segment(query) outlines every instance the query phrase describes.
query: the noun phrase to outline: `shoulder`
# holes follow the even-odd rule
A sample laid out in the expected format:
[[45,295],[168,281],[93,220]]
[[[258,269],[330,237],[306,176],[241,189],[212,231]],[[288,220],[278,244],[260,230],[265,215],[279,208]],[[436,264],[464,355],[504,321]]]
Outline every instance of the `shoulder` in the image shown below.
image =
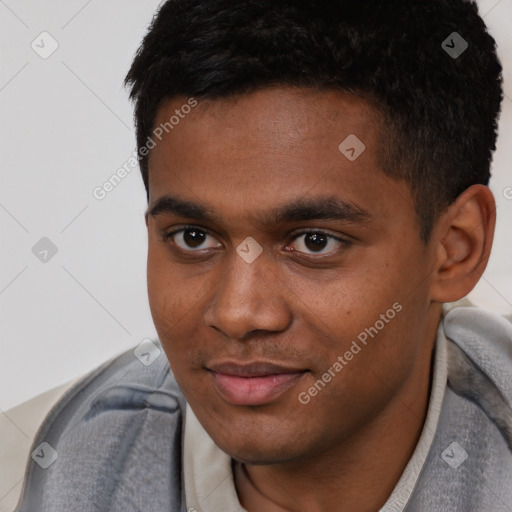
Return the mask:
[[[76,509],[83,511],[102,509],[134,509],[133,500],[140,502],[140,509],[147,509],[148,502],[155,506],[150,509],[165,509],[172,500],[179,502],[181,482],[176,471],[180,465],[182,437],[182,424],[185,407],[185,400],[172,374],[166,357],[158,341],[148,342],[146,347],[131,349],[108,361],[85,376],[67,391],[49,412],[36,435],[27,464],[22,496],[16,510],[20,512],[37,509],[54,511]],[[150,478],[155,475],[165,478],[167,472],[169,486],[163,491],[160,479]]]
[[154,409],[176,413],[184,406],[184,398],[171,372],[169,364],[159,342],[147,342],[147,350],[131,349],[107,361],[97,368],[87,374],[70,388],[53,407],[44,420],[36,437],[35,443],[43,436],[47,439],[57,439],[66,433],[70,423],[85,422],[90,423],[108,412]]
[[447,312],[443,324],[446,336],[465,352],[475,365],[492,380],[504,395],[512,400],[512,323],[506,318],[496,313],[475,307],[457,307]]
[[443,326],[447,338],[452,342],[448,344],[448,380],[454,391],[476,403],[497,426],[512,451],[512,323],[498,314],[475,307],[457,307],[449,311],[444,318]]

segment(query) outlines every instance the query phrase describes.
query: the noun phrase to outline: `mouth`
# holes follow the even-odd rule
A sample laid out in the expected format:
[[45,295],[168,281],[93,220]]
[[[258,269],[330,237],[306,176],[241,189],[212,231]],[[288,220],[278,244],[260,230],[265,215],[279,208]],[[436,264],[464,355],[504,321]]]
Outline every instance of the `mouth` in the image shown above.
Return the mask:
[[297,384],[308,370],[288,368],[264,362],[257,362],[249,364],[241,364],[230,362],[212,365],[207,368],[210,372],[214,388],[224,400],[233,405],[264,405],[272,402]]

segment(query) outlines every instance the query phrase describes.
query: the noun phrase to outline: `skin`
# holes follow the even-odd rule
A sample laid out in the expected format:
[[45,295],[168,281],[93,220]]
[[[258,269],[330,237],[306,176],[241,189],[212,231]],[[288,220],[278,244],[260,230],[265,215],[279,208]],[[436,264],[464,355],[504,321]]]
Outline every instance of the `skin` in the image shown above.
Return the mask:
[[[148,291],[153,320],[175,377],[199,421],[218,446],[235,460],[235,483],[241,504],[251,512],[316,511],[338,510],[341,502],[344,511],[376,511],[385,503],[414,451],[426,416],[430,387],[432,359],[442,302],[460,299],[472,289],[487,264],[494,227],[494,199],[486,186],[472,186],[437,220],[429,245],[423,245],[408,184],[385,177],[377,159],[379,129],[376,113],[363,98],[345,93],[281,87],[265,89],[236,98],[203,100],[151,150],[149,161],[148,254]],[[271,403],[260,405],[233,405],[224,399],[212,383],[211,363],[227,360],[241,362],[265,361],[304,371],[293,386]],[[266,224],[259,221],[270,210],[300,199],[334,196],[370,213],[365,221],[317,219]],[[403,307],[307,405],[297,400],[347,351],[360,332],[375,324],[397,302]],[[192,219],[164,211],[152,216],[151,210],[165,194],[204,205],[217,216],[213,221]],[[356,134],[367,148],[355,161],[349,161],[337,147],[350,134]],[[235,250],[250,235],[262,247],[262,253],[249,264]],[[163,237],[190,224],[206,232],[202,245],[193,245],[179,234]],[[161,104],[154,126],[164,123],[188,98],[174,98]],[[329,239],[315,249],[301,229],[342,237],[349,245]]]

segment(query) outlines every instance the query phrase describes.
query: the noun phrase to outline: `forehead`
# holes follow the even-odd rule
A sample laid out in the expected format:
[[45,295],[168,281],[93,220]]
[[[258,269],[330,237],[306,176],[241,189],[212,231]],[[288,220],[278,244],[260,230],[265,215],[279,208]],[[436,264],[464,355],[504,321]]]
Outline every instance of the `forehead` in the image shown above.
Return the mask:
[[[188,98],[174,98],[163,103],[157,113],[154,128],[168,126],[149,155],[150,208],[164,193],[204,204],[214,211],[216,206],[222,207],[226,215],[241,215],[292,202],[298,198],[338,195],[340,199],[383,218],[398,206],[396,197],[401,197],[409,216],[412,210],[408,187],[389,179],[380,168],[378,155],[380,126],[378,113],[364,98],[348,93],[307,89],[273,88],[235,97],[209,100],[197,99],[197,106],[191,109],[185,108]],[[169,120],[174,116],[171,130]]]
[[[197,105],[186,114],[182,113],[179,120],[175,117],[187,104],[187,98],[179,97],[165,101],[158,110],[153,127],[163,126],[174,116],[174,122],[178,121],[166,135],[172,135],[177,144],[181,137],[188,137],[193,129],[198,139],[202,137],[205,144],[211,138],[223,138],[226,144],[252,141],[252,147],[256,150],[263,145],[269,150],[295,149],[298,153],[306,149],[310,151],[324,143],[325,146],[335,144],[335,150],[344,137],[352,133],[371,144],[379,132],[377,124],[378,112],[369,102],[360,96],[340,91],[323,91],[311,88],[295,88],[275,87],[264,89],[248,94],[216,99],[197,99]],[[235,150],[241,146],[237,145],[230,149]],[[243,147],[246,152],[251,147]]]

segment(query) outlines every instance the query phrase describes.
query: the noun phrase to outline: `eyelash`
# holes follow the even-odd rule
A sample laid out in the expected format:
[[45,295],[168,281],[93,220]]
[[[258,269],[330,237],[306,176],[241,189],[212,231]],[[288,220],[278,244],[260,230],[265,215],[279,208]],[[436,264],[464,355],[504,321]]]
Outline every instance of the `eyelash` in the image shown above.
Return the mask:
[[[307,234],[321,234],[326,235],[328,239],[333,239],[340,243],[343,247],[348,247],[353,244],[349,240],[339,237],[318,229],[310,229],[298,232],[293,235],[292,241],[294,241],[301,236]],[[194,229],[208,235],[213,236],[209,231],[198,226],[191,225],[187,225],[168,233],[164,233],[161,238],[162,242],[169,243],[173,236],[179,233],[187,231],[189,229]],[[199,252],[202,250],[184,250],[178,247],[178,251],[189,253]],[[303,255],[315,257],[314,253],[305,253],[298,251],[293,251]],[[325,254],[319,254],[318,257],[326,257]]]

